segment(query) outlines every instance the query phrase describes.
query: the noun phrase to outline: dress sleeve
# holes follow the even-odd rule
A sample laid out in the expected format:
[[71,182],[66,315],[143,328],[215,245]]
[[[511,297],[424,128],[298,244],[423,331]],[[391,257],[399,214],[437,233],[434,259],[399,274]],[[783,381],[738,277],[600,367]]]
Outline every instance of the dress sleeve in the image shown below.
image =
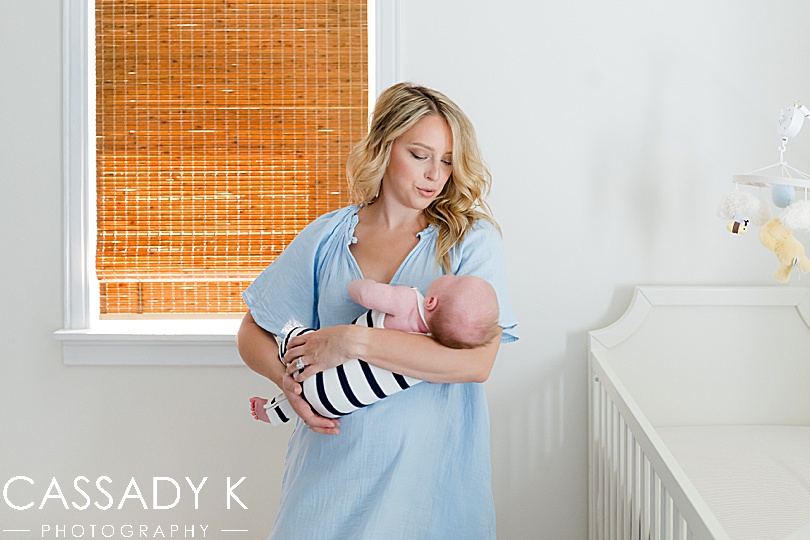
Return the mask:
[[316,270],[321,248],[333,233],[336,223],[334,212],[318,218],[305,227],[270,265],[265,269],[243,293],[243,298],[257,324],[266,330],[277,335],[284,335],[292,326],[301,326],[315,328],[319,327],[317,304],[318,287]]
[[499,323],[503,330],[501,343],[516,342],[520,338],[515,330],[517,321],[513,311],[509,294],[503,250],[503,243],[500,233],[492,224],[484,220],[478,220],[457,247],[453,249],[452,258],[453,273],[460,275],[474,275],[487,280],[494,288],[498,298],[500,315]]

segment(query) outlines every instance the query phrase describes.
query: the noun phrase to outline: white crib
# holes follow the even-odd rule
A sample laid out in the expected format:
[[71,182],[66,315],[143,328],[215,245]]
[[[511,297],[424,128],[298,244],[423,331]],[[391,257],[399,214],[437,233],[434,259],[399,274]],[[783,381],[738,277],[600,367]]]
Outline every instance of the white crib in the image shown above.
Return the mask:
[[589,333],[589,539],[606,539],[810,539],[810,289],[786,287],[638,287],[628,310],[615,324]]

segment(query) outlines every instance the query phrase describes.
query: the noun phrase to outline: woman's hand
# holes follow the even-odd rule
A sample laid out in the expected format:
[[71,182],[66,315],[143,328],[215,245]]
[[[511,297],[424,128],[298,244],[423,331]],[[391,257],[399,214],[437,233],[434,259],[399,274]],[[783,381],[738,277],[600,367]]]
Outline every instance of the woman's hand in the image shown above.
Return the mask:
[[363,327],[353,325],[329,326],[313,332],[304,333],[290,340],[284,360],[287,365],[287,374],[292,375],[295,381],[301,382],[317,373],[340,365],[358,356],[352,352],[358,349],[357,344],[362,338]]
[[316,413],[312,408],[301,396],[301,384],[293,380],[292,376],[288,373],[283,376],[282,383],[282,389],[292,407],[308,428],[317,433],[331,435],[338,435],[340,422],[338,420],[326,418]]
[[286,373],[285,368],[277,359],[278,347],[273,335],[260,327],[256,324],[249,310],[244,317],[237,336],[237,346],[240,354],[248,366],[258,373],[268,378],[283,390],[290,404],[296,413],[310,429],[318,433],[334,435],[339,434],[339,421],[323,417],[314,412],[310,406],[301,396],[301,385],[293,380],[290,374]]

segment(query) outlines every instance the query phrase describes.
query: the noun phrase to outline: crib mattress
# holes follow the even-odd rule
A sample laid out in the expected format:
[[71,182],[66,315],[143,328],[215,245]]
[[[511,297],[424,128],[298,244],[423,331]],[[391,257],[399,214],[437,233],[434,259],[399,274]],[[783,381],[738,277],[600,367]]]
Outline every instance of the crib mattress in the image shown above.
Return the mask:
[[737,540],[810,539],[810,426],[735,426],[693,426],[656,428],[659,434],[731,538]]

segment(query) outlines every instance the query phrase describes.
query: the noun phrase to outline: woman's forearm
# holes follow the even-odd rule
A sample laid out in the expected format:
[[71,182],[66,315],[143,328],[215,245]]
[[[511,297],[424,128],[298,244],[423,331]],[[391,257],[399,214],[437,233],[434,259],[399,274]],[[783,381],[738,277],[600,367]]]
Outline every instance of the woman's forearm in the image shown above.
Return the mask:
[[500,331],[490,343],[474,349],[453,349],[442,345],[428,336],[393,330],[362,328],[368,332],[359,333],[356,345],[357,357],[384,369],[419,379],[437,383],[482,382],[488,379],[499,348],[501,335]]
[[244,317],[236,338],[238,351],[246,365],[258,373],[268,378],[283,390],[296,413],[309,428],[318,433],[335,435],[339,433],[339,420],[325,418],[315,413],[300,395],[300,385],[293,382],[290,376],[286,378],[286,387],[283,383],[287,368],[278,359],[278,346],[272,333],[268,332],[257,325],[249,311]]
[[236,336],[237,349],[245,364],[253,370],[269,379],[281,388],[282,384],[282,378],[286,369],[278,359],[278,347],[273,335],[259,326],[254,320],[249,310],[244,317]]

